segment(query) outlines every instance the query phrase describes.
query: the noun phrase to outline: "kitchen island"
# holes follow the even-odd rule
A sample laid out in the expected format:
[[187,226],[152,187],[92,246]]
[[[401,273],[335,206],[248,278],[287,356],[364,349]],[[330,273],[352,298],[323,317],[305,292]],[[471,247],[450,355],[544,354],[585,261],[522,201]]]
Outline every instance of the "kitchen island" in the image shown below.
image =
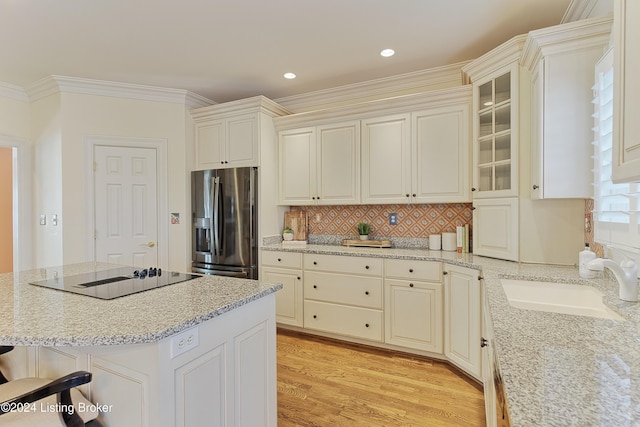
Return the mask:
[[17,349],[0,359],[1,368],[12,377],[28,376],[57,377],[76,370],[87,370],[93,373],[93,381],[81,390],[95,403],[109,406],[112,410],[99,415],[104,426],[181,426],[218,425],[275,426],[277,422],[275,339],[275,294],[282,286],[252,280],[207,276],[110,300],[104,300],[31,285],[35,281],[114,268],[109,264],[82,263],[63,267],[40,269],[11,274],[0,274],[0,345],[14,345]]
[[[529,264],[498,260],[474,255],[424,249],[378,248],[361,248],[314,244],[298,247],[276,244],[263,247],[262,251],[295,252],[314,254],[408,260],[439,261],[445,264],[481,270],[485,317],[493,328],[492,352],[496,357],[502,377],[511,426],[628,426],[640,424],[640,304],[618,300],[618,284],[607,274],[590,280],[579,278],[577,267]],[[604,294],[603,302],[625,320],[617,320],[580,316],[516,308],[510,305],[501,283],[501,279],[512,279],[577,284],[595,287]],[[490,388],[494,377],[485,363],[482,374],[486,387]],[[483,355],[485,362],[492,357],[486,346]],[[487,400],[495,401],[496,396],[492,394]]]

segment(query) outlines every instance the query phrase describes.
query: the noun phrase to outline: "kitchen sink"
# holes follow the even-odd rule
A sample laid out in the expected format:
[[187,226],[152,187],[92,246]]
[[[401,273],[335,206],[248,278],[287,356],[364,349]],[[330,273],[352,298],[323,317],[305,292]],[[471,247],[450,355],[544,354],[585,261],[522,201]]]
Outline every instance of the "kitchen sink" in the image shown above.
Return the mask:
[[602,301],[603,293],[593,287],[586,285],[569,284],[535,281],[500,279],[510,305],[517,308],[541,311],[593,317],[620,320],[625,319],[606,306]]

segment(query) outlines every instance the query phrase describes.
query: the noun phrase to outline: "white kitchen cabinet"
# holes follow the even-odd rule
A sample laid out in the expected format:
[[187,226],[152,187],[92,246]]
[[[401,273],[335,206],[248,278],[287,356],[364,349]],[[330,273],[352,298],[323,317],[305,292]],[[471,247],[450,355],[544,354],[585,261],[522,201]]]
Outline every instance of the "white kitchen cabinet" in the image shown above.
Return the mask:
[[518,198],[503,198],[499,199],[476,199],[473,203],[473,250],[474,254],[514,261],[519,261],[519,203]]
[[194,170],[260,166],[261,139],[265,141],[270,140],[269,134],[273,132],[272,125],[272,118],[290,113],[276,103],[262,96],[258,96],[240,100],[191,110],[191,115],[195,128]]
[[382,259],[359,257],[350,257],[331,255],[304,254],[304,328],[379,342],[383,340],[383,292]]
[[470,201],[470,171],[469,102],[453,106],[436,108],[418,112],[412,113],[411,119],[412,125],[412,170],[411,201],[415,203],[458,203]]
[[518,191],[518,98],[519,70],[517,60],[510,64],[502,67],[483,77],[473,82],[474,101],[473,114],[474,119],[473,128],[473,185],[472,189],[474,198],[516,196]]
[[566,198],[593,198],[592,123],[593,69],[608,44],[611,28],[611,17],[583,20],[530,32],[522,54],[522,64],[531,72],[531,199]]
[[284,205],[346,204],[355,204],[360,202],[360,124],[358,120],[342,123],[332,124],[281,131],[279,135],[279,202]]
[[406,260],[396,260],[386,259],[385,264],[385,343],[434,353],[443,354],[443,304],[442,263],[438,262]]
[[640,92],[640,37],[640,3],[636,0],[614,0],[614,24],[612,32],[612,37],[614,49],[614,69],[613,154],[612,177],[614,182],[640,182],[640,119],[640,100],[637,96]]
[[262,251],[262,261],[261,280],[271,283],[281,283],[284,287],[276,293],[276,323],[283,324],[301,327],[303,326],[303,287],[302,260],[302,254],[289,252],[278,252]]
[[444,286],[444,323],[445,327],[444,338],[444,354],[454,364],[476,378],[482,379],[481,329],[482,325],[481,288],[480,271],[448,264],[444,268],[445,275]]
[[259,138],[258,125],[258,114],[254,113],[220,118],[213,117],[201,118],[196,121],[196,165],[197,169],[215,168],[215,169],[258,165],[258,142]]
[[411,201],[411,162],[410,113],[393,115],[362,120],[362,203],[367,204],[390,203],[406,203]]

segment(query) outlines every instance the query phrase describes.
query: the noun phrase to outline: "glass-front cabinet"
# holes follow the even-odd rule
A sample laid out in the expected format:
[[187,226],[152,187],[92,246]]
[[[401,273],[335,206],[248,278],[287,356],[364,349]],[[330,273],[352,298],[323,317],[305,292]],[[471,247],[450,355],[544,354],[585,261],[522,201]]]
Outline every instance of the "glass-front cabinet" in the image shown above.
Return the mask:
[[474,84],[475,97],[474,116],[474,160],[473,193],[474,197],[502,197],[517,195],[517,154],[516,150],[517,132],[516,126],[517,110],[516,96],[517,64],[502,69],[498,72]]

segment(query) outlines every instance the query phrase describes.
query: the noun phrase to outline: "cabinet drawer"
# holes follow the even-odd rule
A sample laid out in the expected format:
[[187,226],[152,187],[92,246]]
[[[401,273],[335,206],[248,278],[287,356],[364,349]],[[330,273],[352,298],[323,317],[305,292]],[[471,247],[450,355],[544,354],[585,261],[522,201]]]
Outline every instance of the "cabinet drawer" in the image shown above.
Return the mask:
[[389,277],[427,281],[433,281],[442,282],[442,263],[437,261],[398,260],[394,259],[385,259],[385,277]]
[[304,327],[312,329],[375,341],[382,341],[383,337],[383,315],[382,311],[314,301],[305,301],[304,306]]
[[280,267],[285,268],[294,268],[298,269],[301,268],[302,262],[302,254],[293,252],[266,251],[262,251],[262,264],[264,265]]
[[304,277],[304,293],[305,299],[328,302],[360,306],[371,308],[382,309],[383,293],[382,278],[353,276],[318,272],[305,272]]
[[358,257],[334,255],[326,255],[304,254],[304,269],[316,271],[328,271],[336,273],[341,273],[365,275],[382,275],[382,259],[376,258]]

